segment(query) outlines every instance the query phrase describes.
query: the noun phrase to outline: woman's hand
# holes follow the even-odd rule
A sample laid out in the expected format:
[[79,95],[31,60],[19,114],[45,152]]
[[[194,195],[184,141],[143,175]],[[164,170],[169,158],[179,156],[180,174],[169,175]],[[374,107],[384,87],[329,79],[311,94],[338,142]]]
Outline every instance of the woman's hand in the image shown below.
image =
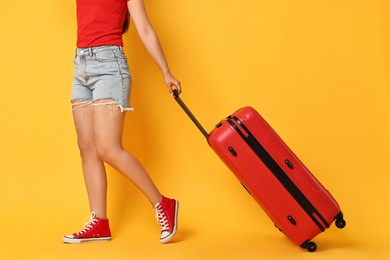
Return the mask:
[[171,95],[173,95],[173,89],[177,89],[179,95],[181,92],[181,83],[170,73],[168,73],[164,75],[164,79],[165,83],[166,84]]

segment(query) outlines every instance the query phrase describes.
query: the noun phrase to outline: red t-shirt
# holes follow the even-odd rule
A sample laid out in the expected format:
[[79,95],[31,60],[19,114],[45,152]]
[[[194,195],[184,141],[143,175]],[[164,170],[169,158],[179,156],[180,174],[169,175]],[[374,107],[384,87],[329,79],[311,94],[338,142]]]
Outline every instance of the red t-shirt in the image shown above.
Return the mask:
[[123,46],[122,29],[126,17],[127,9],[127,0],[76,0],[77,6],[77,21],[78,25],[77,42],[77,47],[80,48],[97,47],[95,46],[110,45]]

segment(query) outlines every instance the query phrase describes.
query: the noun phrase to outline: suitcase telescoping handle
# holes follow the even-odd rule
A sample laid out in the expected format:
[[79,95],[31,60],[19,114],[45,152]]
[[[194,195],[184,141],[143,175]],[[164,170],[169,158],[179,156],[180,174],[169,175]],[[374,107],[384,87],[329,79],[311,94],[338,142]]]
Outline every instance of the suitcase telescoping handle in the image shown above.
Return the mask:
[[192,113],[179,96],[177,89],[174,89],[173,91],[174,97],[177,102],[184,111],[190,118],[197,127],[205,137],[208,141],[209,135],[208,133]]

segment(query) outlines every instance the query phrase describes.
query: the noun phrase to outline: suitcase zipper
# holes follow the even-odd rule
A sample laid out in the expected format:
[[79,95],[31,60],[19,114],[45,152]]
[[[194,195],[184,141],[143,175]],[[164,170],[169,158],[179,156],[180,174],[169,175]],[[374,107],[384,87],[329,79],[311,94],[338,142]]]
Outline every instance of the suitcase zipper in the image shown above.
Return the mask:
[[[322,221],[327,229],[330,225],[324,218],[287,175],[283,170],[270,155],[251,133],[241,120],[233,116],[233,120],[239,125],[236,125],[230,117],[227,121],[236,131],[242,138],[251,148],[259,158],[286,189],[304,210],[323,233],[325,230],[324,226],[319,222]],[[287,162],[285,163],[291,168]]]

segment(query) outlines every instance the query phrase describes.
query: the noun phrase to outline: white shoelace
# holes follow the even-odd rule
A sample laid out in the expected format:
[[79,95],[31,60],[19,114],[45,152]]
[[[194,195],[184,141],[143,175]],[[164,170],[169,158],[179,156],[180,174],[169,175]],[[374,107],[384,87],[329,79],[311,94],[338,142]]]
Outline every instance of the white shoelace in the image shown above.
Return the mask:
[[160,203],[158,203],[155,207],[156,218],[158,223],[159,223],[162,231],[170,230],[169,229],[169,223],[166,215]]
[[93,210],[88,218],[87,216],[87,220],[89,217],[89,221],[86,221],[84,225],[83,229],[76,233],[78,235],[84,234],[85,233],[89,231],[98,221],[96,218],[96,214]]

